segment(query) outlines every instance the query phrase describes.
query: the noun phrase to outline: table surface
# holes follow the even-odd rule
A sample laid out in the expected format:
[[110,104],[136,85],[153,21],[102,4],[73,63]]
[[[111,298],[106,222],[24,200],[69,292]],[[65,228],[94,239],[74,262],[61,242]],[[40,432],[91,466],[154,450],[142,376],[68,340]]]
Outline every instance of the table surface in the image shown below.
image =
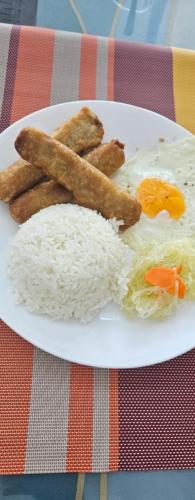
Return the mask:
[[[0,0],[0,21],[17,24],[35,25],[70,31],[81,32],[149,43],[169,45],[195,49],[195,34],[194,30],[195,8],[195,0],[131,0],[85,0],[25,0]],[[195,470],[188,470],[184,471],[127,472],[103,474],[50,474],[15,476],[1,476],[0,481],[0,499],[19,500],[116,500],[190,500],[194,499],[195,483]]]

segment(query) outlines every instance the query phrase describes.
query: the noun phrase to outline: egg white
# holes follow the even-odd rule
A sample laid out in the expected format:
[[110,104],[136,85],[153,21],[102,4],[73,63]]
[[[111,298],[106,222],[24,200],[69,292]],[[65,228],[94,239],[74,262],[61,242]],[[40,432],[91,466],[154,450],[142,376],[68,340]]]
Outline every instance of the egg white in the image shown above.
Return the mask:
[[137,188],[142,180],[149,177],[156,177],[176,186],[184,195],[186,203],[186,210],[183,216],[178,220],[172,219],[166,211],[161,212],[158,216],[152,219],[142,214],[139,222],[126,231],[124,237],[133,246],[143,243],[150,239],[159,240],[163,239],[164,241],[173,237],[182,238],[188,236],[195,236],[195,137],[192,136],[171,144],[163,143],[154,148],[148,150],[142,149],[138,150],[137,153],[126,162],[113,177],[113,181],[123,188],[127,190],[135,197]]

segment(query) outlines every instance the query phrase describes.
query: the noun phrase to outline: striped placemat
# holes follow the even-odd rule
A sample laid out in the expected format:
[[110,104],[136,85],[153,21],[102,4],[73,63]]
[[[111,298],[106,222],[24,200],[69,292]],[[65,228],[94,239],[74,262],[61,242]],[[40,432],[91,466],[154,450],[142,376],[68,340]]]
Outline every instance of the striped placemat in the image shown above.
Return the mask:
[[[1,439],[0,472],[5,474],[42,472],[131,470],[189,468],[195,467],[194,441],[194,421],[195,399],[194,376],[195,351],[162,365],[134,370],[110,370],[85,367],[63,361],[34,348],[0,322],[0,368],[1,372],[0,419]],[[57,32],[43,29],[0,25],[1,58],[0,71],[0,126],[2,130],[24,115],[50,104],[79,99],[109,99],[127,102],[159,112],[183,125],[191,131],[195,132],[195,53],[189,51],[132,44],[84,35]]]

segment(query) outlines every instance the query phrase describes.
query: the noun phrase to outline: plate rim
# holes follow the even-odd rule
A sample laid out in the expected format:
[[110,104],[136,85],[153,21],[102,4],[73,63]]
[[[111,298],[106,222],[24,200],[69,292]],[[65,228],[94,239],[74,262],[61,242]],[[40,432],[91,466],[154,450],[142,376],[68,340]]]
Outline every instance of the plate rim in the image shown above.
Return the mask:
[[140,363],[142,364],[136,363],[134,366],[131,362],[131,365],[120,364],[114,365],[101,363],[96,363],[84,361],[79,360],[79,358],[74,357],[74,359],[70,356],[65,357],[55,352],[55,347],[51,350],[42,346],[40,342],[36,342],[38,341],[33,342],[29,340],[28,335],[22,334],[16,330],[12,328],[6,320],[5,324],[17,335],[22,338],[36,348],[40,349],[48,354],[52,355],[60,359],[73,363],[79,364],[83,366],[86,366],[94,368],[111,369],[138,369],[146,367],[159,365],[168,362],[181,356],[191,351],[195,348],[195,343],[192,342],[191,347],[186,347],[186,349],[177,350],[168,357],[164,358],[163,356],[156,361],[147,361]]
[[86,100],[80,100],[64,102],[50,105],[39,109],[33,112],[22,117],[11,124],[5,129],[0,133],[0,139],[9,130],[13,128],[16,124],[20,124],[20,122],[27,118],[33,117],[35,115],[40,112],[49,110],[52,108],[60,107],[66,105],[66,106],[70,105],[74,105],[80,103],[84,105],[90,105],[90,103],[106,103],[106,105],[118,105],[126,107],[128,106],[128,107],[145,112],[145,113],[152,114],[166,121],[173,123],[182,130],[186,132],[190,135],[193,136],[193,134],[184,127],[175,121],[155,111],[146,108],[121,101],[117,101],[101,99],[93,100],[95,99],[91,99]]

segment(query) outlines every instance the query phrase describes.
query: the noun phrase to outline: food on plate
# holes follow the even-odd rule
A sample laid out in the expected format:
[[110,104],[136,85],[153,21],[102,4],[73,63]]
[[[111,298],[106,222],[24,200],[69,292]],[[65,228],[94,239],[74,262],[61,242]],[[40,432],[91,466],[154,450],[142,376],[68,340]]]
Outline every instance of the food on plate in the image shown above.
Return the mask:
[[[55,139],[69,147],[76,152],[79,153],[89,148],[94,147],[100,144],[104,133],[103,126],[99,119],[91,110],[86,107],[84,107],[74,116],[57,128],[52,135]],[[22,160],[18,160],[12,165],[6,169],[0,172],[0,199],[5,202],[9,202],[15,197],[31,188],[43,179],[44,175],[41,169],[38,168],[39,166],[30,165]]]
[[90,148],[95,147],[100,144],[104,134],[103,126],[101,122],[95,113],[91,111],[88,107],[83,107],[77,114],[72,117],[66,122],[56,129],[53,135],[54,138],[74,151],[78,154]]
[[154,177],[168,182],[175,185],[183,192],[185,197],[186,190],[189,186],[195,189],[195,171],[194,167],[195,161],[195,137],[191,136],[172,143],[163,143],[151,148],[141,148],[133,155],[129,159],[124,166],[117,172],[113,178],[121,185],[125,188],[129,188],[136,193],[137,187],[143,179]]
[[141,246],[132,259],[129,275],[128,292],[124,300],[124,308],[130,317],[138,316],[144,319],[148,318],[161,319],[169,315],[184,297],[188,299],[195,300],[195,239],[191,238],[184,238],[180,240],[174,239],[160,244],[154,241]]
[[54,319],[68,319],[73,317],[84,322],[91,320],[105,304],[113,300],[120,304],[127,290],[129,263],[129,250],[122,242],[112,224],[95,211],[75,205],[68,204],[53,206],[42,210],[21,226],[11,244],[9,258],[8,271],[16,303],[24,303],[29,310],[35,313],[45,314]]
[[[161,144],[151,149],[141,149],[128,160],[124,166],[112,176],[112,180],[125,189],[129,190],[134,196],[141,188],[143,199],[144,197],[144,189],[142,192],[142,187],[146,188],[147,194],[146,199],[141,201],[143,208],[139,223],[124,233],[125,240],[131,248],[136,249],[151,239],[158,241],[171,239],[173,235],[179,239],[186,237],[195,235],[195,137],[191,136],[170,144],[166,143]],[[169,191],[162,204],[162,194],[164,189]],[[155,217],[151,218],[151,212],[154,216],[158,211],[160,207],[163,210]],[[176,194],[173,198],[169,196],[170,190]],[[144,213],[145,209],[149,210],[148,215]],[[161,189],[156,189],[161,184]],[[152,190],[150,199],[150,189]],[[151,178],[153,185],[151,187]]]
[[27,220],[34,214],[40,210],[49,206],[57,204],[65,203],[69,203],[72,199],[72,193],[59,184],[53,180],[48,180],[38,184],[33,188],[22,194],[10,203],[10,212],[14,220],[19,223],[23,223]]
[[161,319],[167,316],[186,299],[195,300],[195,137],[190,137],[172,144],[161,143],[149,150],[140,150],[125,164],[124,145],[116,139],[102,145],[103,126],[96,115],[86,107],[56,130],[51,136],[33,127],[23,128],[16,139],[15,146],[22,159],[0,174],[0,198],[10,203],[10,213],[16,221],[23,224],[15,238],[11,247],[9,262],[9,272],[16,301],[24,303],[32,312],[46,314],[55,319],[76,318],[84,322],[91,320],[106,303],[114,300],[131,317]]
[[153,177],[149,178],[145,178],[138,186],[137,191],[137,197],[142,207],[143,213],[149,217],[154,217],[160,213],[161,211],[166,210],[172,218],[177,219],[183,215],[185,211],[185,201],[184,196],[179,189],[175,186],[163,180]]
[[113,140],[108,143],[100,145],[96,148],[84,155],[83,158],[99,170],[109,177],[120,167],[125,163],[124,145],[117,140]]
[[138,221],[141,213],[141,207],[138,201],[130,196],[130,194],[119,188],[101,172],[91,165],[85,160],[68,148],[38,129],[26,127],[19,134],[15,142],[16,149],[21,156],[30,163],[36,166],[40,166],[43,170],[44,174],[55,179],[62,185],[72,192],[76,201],[83,206],[100,211],[103,216],[107,218],[115,218],[121,222],[121,226],[125,229]]
[[160,288],[159,295],[164,290],[171,295],[175,295],[179,298],[183,299],[185,295],[186,289],[185,283],[180,275],[181,267],[175,267],[171,268],[160,266],[162,267],[152,267],[145,273],[144,278],[146,282],[151,285],[157,286]]
[[42,170],[36,167],[32,167],[28,163],[21,159],[19,159],[9,167],[7,169],[0,171],[0,199],[7,203],[11,201],[14,197],[35,185],[45,177]]
[[[72,193],[59,184],[52,180],[45,182],[45,179],[33,188],[27,191],[16,198],[10,203],[10,212],[14,220],[15,220],[19,223],[23,223],[35,213],[42,209],[54,204],[58,204],[70,202],[73,197]],[[113,140],[109,143],[101,145],[91,151],[82,157],[106,175],[109,176],[124,163],[125,156],[124,155],[124,145],[118,141]]]

